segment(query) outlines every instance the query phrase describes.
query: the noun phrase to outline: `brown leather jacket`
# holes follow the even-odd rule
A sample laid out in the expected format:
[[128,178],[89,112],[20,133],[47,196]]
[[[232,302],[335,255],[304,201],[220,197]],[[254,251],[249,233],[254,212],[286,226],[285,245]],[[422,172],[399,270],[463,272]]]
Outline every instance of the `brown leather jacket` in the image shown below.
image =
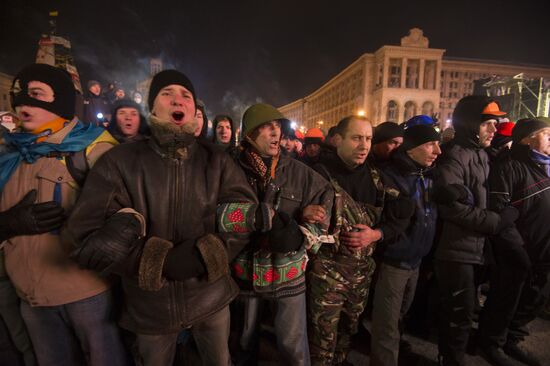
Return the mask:
[[[143,141],[118,146],[102,157],[88,176],[81,198],[75,207],[69,220],[70,234],[76,246],[83,245],[90,234],[101,229],[107,218],[124,208],[132,208],[144,217],[146,225],[146,240],[156,237],[169,241],[175,245],[192,245],[216,230],[216,208],[219,203],[230,202],[241,202],[256,203],[255,195],[247,183],[245,176],[228,155],[211,145],[193,139],[174,147],[168,135],[165,141],[158,137]],[[198,322],[225,307],[238,294],[238,288],[227,272],[228,262],[220,269],[210,268],[205,253],[201,252],[206,263],[207,271],[221,270],[224,274],[214,282],[200,276],[186,281],[175,281],[162,278],[162,288],[155,291],[144,289],[140,284],[137,273],[122,276],[126,304],[120,324],[125,328],[139,334],[165,334],[177,332]],[[233,233],[213,236],[226,251],[228,260],[232,260],[248,242],[248,233]],[[206,250],[219,251],[220,246],[206,244]],[[143,264],[144,251],[140,259]],[[159,264],[162,268],[163,257]]]

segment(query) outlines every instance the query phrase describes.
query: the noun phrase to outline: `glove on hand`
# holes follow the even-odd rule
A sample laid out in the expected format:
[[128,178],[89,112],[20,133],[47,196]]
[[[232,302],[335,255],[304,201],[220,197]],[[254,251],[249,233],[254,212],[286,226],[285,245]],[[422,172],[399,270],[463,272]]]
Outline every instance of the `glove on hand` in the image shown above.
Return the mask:
[[411,217],[415,212],[416,206],[415,202],[411,199],[403,197],[400,197],[394,200],[388,201],[384,209],[386,216],[390,218],[401,219],[407,219]]
[[169,279],[182,281],[193,277],[197,277],[206,273],[206,268],[200,252],[193,241],[185,241],[176,246],[168,251],[164,264],[163,271],[164,275]]
[[517,220],[519,216],[519,211],[514,207],[512,206],[508,206],[501,210],[499,214],[500,216],[500,222],[496,229],[496,233],[498,233],[508,227],[512,225]]
[[303,245],[303,235],[296,221],[283,212],[276,211],[272,219],[272,228],[268,233],[268,238],[270,247],[273,252],[285,253],[298,250]]
[[57,202],[52,201],[40,203],[35,203],[37,196],[37,192],[34,188],[26,194],[20,202],[8,210],[0,213],[0,241],[2,241],[16,236],[40,234],[49,232],[60,227],[65,219],[64,210]]
[[432,197],[435,202],[444,205],[448,205],[456,201],[467,201],[469,196],[469,192],[467,188],[463,185],[459,184],[451,184],[443,186],[438,186],[434,189]]
[[141,223],[132,213],[115,213],[115,214],[108,218],[100,229],[93,233],[84,241],[83,245],[74,252],[72,256],[76,258],[78,262],[86,268],[95,270],[101,272],[113,265],[123,262],[134,248],[138,240],[142,233]]

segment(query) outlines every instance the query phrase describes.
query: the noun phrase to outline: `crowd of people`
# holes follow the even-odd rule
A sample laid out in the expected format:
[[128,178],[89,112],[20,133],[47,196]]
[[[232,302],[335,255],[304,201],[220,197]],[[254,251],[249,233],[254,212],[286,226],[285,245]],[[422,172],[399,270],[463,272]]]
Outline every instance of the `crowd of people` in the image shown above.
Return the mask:
[[[370,366],[398,366],[400,351],[410,348],[403,336],[405,320],[418,290],[427,288],[438,300],[422,317],[436,324],[440,365],[463,365],[473,336],[482,356],[493,365],[544,364],[524,345],[528,325],[546,305],[550,290],[550,228],[545,221],[550,207],[550,118],[536,117],[510,122],[497,102],[485,96],[466,96],[459,101],[453,114],[452,128],[440,133],[435,119],[418,115],[403,123],[385,122],[375,126],[364,116],[347,116],[328,131],[312,127],[304,135],[290,127],[290,121],[271,104],[253,104],[243,113],[238,146],[235,136],[238,127],[227,113],[215,116],[210,129],[205,107],[189,77],[176,70],[163,70],[153,77],[147,99],[149,114],[145,116],[140,105],[115,89],[112,102],[102,98],[97,81],[89,82],[90,95],[83,100],[84,121],[76,117],[79,103],[67,72],[45,64],[33,64],[21,69],[12,82],[11,104],[21,123],[16,132],[0,131],[0,302],[1,332],[13,342],[22,365],[170,365],[188,363],[194,353],[197,365],[259,365],[262,322],[271,323],[278,363],[289,365],[346,365],[352,339],[362,325],[362,317],[370,317],[370,358]],[[487,300],[480,311],[479,289],[488,285]],[[474,318],[479,329],[472,335]]]

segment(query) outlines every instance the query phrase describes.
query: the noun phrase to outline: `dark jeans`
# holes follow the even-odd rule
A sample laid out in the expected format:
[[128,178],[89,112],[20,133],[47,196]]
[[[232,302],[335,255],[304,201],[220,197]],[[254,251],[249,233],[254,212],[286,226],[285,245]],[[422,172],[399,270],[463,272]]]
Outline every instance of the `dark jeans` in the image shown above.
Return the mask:
[[[202,360],[202,364],[206,366],[228,366],[232,363],[229,354],[228,343],[230,322],[229,307],[227,306],[205,320],[191,327],[191,332],[194,338]],[[178,333],[162,335],[154,335],[136,334],[136,342],[138,355],[135,355],[136,359],[136,364],[146,366],[170,366],[173,364],[178,336]]]
[[443,365],[463,365],[465,353],[472,325],[476,298],[477,294],[475,282],[475,277],[476,265],[454,262],[436,260],[434,264],[438,285],[438,289],[441,298],[439,336],[439,353],[443,360]]
[[113,299],[111,291],[107,291],[92,297],[64,305],[43,307],[31,307],[26,301],[21,301],[21,314],[26,324],[40,366],[79,365],[85,363],[92,366],[109,365],[127,365],[126,353],[121,340],[119,329],[112,318],[113,304]]
[[481,316],[479,331],[481,345],[502,347],[507,342],[516,343],[522,341],[524,337],[528,335],[527,324],[535,319],[537,311],[544,303],[544,298],[539,295],[541,288],[545,286],[548,269],[541,268],[533,268],[528,254],[524,246],[519,245],[505,241],[498,241],[493,246],[495,265],[491,270],[490,291]]
[[25,365],[29,366],[37,364],[32,345],[24,322],[21,316],[20,309],[20,300],[14,288],[9,279],[5,278],[0,280],[0,318],[5,324],[10,337],[18,351],[22,354]]
[[259,328],[263,306],[270,304],[275,315],[274,324],[277,342],[278,357],[281,364],[287,366],[310,366],[310,359],[307,335],[306,304],[306,293],[299,295],[275,299],[269,299],[253,296],[239,296],[235,301],[233,307],[237,313],[235,318],[241,321],[237,326],[240,336],[238,353],[234,362],[238,365],[258,365]]

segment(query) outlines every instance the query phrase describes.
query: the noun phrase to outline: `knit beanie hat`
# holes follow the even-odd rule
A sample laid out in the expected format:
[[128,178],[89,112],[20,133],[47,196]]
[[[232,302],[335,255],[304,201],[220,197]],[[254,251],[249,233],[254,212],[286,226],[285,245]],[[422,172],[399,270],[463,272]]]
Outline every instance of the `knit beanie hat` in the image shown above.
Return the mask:
[[374,130],[374,134],[372,142],[373,146],[374,145],[378,144],[396,137],[404,137],[403,130],[403,126],[393,122],[383,122],[377,126]]
[[426,115],[418,115],[411,118],[403,124],[405,129],[418,125],[427,125],[432,126],[436,124],[436,121],[432,118]]
[[519,143],[522,139],[531,135],[542,129],[546,128],[550,128],[550,118],[541,116],[538,117],[522,119],[517,122],[512,131],[512,136],[514,143]]
[[425,143],[433,141],[440,141],[440,135],[432,126],[426,125],[416,125],[408,128],[404,131],[404,136],[403,140],[402,149],[406,151],[410,150]]
[[149,90],[148,98],[148,102],[149,110],[152,111],[155,99],[161,89],[169,85],[175,84],[176,85],[180,85],[187,89],[193,96],[194,101],[196,105],[196,96],[195,91],[193,85],[186,75],[176,70],[163,70],[155,75],[152,80]]
[[[73,119],[75,112],[75,104],[76,92],[70,75],[62,69],[46,64],[31,64],[20,71],[14,79],[10,91],[11,101],[11,105],[14,110],[16,106],[26,105],[41,108],[49,111],[68,120]],[[51,87],[54,93],[54,100],[51,102],[42,101],[34,98],[29,95],[28,84],[32,81],[38,81],[46,84]]]

